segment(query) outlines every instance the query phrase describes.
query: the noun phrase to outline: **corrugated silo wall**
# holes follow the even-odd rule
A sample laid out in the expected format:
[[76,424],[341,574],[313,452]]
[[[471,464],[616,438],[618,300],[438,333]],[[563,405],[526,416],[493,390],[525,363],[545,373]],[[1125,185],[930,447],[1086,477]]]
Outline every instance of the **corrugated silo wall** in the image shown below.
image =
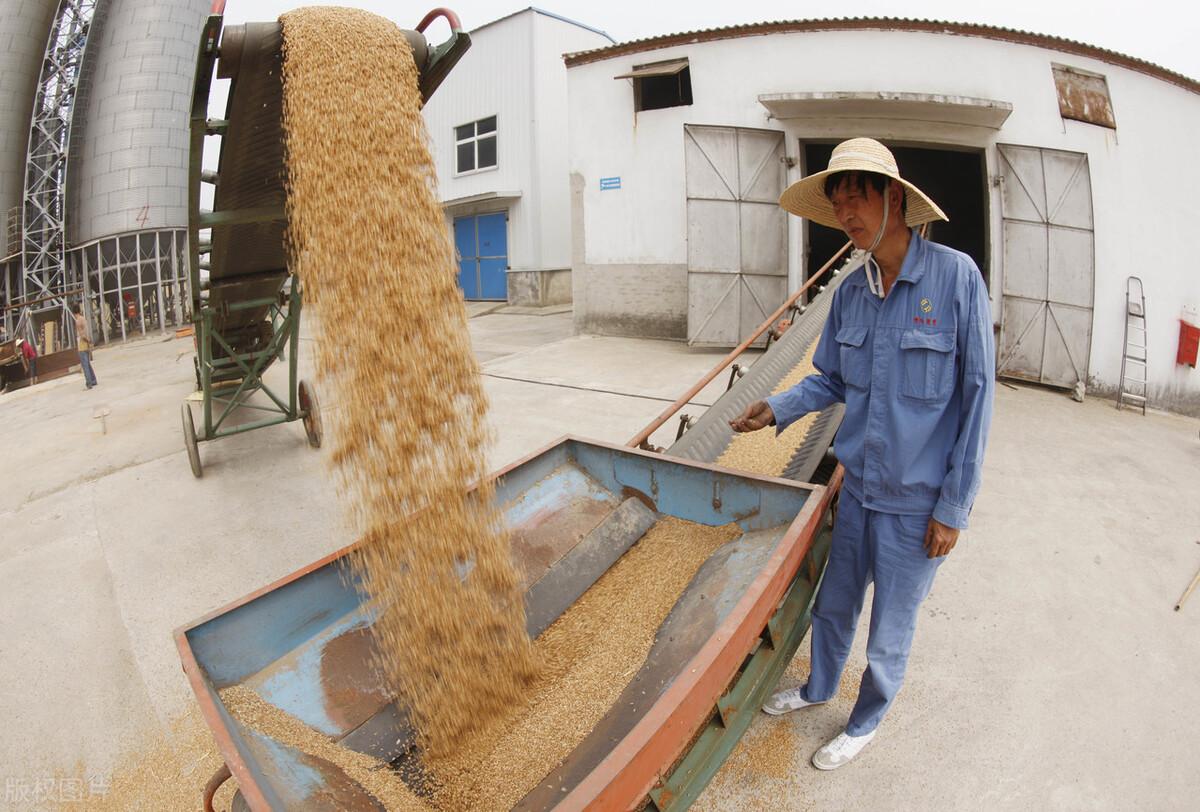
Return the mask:
[[9,211],[20,204],[23,195],[24,169],[34,97],[51,24],[58,5],[57,0],[0,0],[0,76],[3,86],[0,95],[0,258],[19,251],[19,243],[9,245],[7,232]]
[[212,0],[110,0],[100,37],[90,44],[96,61],[78,154],[72,155],[67,190],[71,202],[68,239],[71,245],[128,231],[187,226],[188,117],[200,33]]

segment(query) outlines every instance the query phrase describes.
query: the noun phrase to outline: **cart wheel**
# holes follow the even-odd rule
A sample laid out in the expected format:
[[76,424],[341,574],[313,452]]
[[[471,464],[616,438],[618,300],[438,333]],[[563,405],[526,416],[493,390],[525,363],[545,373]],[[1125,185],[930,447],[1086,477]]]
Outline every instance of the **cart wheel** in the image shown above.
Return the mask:
[[250,807],[242,795],[239,788],[235,793],[231,802],[231,812],[250,812]]
[[184,439],[192,472],[196,478],[202,477],[202,467],[199,455],[197,441],[191,409],[186,402],[181,405],[181,414]]
[[306,380],[300,380],[298,387],[298,398],[304,426],[310,446],[314,448],[320,448],[323,434],[319,401],[312,385]]

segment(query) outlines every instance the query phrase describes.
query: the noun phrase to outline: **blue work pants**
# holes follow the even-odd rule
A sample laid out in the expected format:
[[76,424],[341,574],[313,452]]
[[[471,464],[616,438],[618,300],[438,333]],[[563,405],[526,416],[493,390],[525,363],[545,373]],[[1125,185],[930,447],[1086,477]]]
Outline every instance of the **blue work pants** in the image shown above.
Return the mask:
[[902,684],[920,605],[929,592],[942,558],[929,559],[923,544],[930,515],[899,515],[868,510],[843,487],[841,494],[826,572],[815,603],[812,618],[810,678],[801,694],[808,702],[828,701],[835,693],[852,644],[868,583],[875,585],[867,649],[868,664],[845,732],[856,737],[872,732],[881,721]]

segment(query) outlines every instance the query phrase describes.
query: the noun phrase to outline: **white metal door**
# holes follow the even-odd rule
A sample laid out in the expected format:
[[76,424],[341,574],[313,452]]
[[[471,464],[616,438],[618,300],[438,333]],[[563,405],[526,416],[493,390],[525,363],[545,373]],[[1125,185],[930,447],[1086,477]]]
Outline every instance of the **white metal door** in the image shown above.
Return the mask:
[[998,145],[1002,183],[1003,249],[1003,277],[999,375],[1068,388],[1087,380],[1092,326],[1094,267],[1093,217],[1089,167],[1086,154],[1024,146]]
[[688,344],[707,346],[735,346],[785,301],[787,288],[786,218],[777,202],[785,184],[783,133],[741,128],[685,125],[685,143],[688,238]]

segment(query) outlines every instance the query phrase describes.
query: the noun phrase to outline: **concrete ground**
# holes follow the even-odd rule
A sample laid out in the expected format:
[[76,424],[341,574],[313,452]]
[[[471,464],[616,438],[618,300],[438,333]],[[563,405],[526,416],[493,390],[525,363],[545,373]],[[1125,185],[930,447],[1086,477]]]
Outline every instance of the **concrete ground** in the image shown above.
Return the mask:
[[[998,385],[983,485],[967,531],[944,564],[921,612],[904,687],[874,739],[856,761],[835,772],[819,772],[808,762],[815,749],[841,731],[853,705],[864,663],[869,598],[839,695],[828,704],[777,718],[761,715],[697,806],[701,809],[933,809],[1194,810],[1200,798],[1200,603],[1172,609],[1200,564],[1200,421],[1171,415],[1118,412],[1110,401],[1091,400],[1079,405],[1057,391]],[[784,689],[804,681],[808,640],[781,684]]]
[[[817,773],[807,759],[845,720],[864,661],[860,638],[837,701],[780,719],[761,716],[698,804],[702,809],[1188,809],[1200,798],[1200,595],[1177,614],[1171,608],[1200,564],[1200,420],[1118,412],[1105,400],[1076,404],[1055,391],[999,386],[986,478],[969,530],[944,566],[923,610],[905,687],[879,734],[858,761],[835,773]],[[100,387],[86,392],[78,375],[0,397],[0,618],[0,688],[2,808],[29,808],[9,789],[82,763],[94,772],[109,769],[122,745],[176,717],[193,702],[170,637],[172,629],[349,543],[319,453],[308,448],[298,423],[200,445],[206,476],[193,480],[183,449],[178,406],[193,387],[191,340],[143,340],[94,353]],[[496,435],[490,463],[496,468],[568,433],[616,442],[630,438],[722,355],[668,342],[572,336],[570,312],[535,313],[473,305],[469,327],[485,377]],[[717,398],[723,380],[696,397],[693,413]],[[799,656],[784,685],[803,679],[805,661]],[[653,440],[665,446],[675,434],[672,421]],[[321,393],[325,410],[337,405],[330,393]]]

